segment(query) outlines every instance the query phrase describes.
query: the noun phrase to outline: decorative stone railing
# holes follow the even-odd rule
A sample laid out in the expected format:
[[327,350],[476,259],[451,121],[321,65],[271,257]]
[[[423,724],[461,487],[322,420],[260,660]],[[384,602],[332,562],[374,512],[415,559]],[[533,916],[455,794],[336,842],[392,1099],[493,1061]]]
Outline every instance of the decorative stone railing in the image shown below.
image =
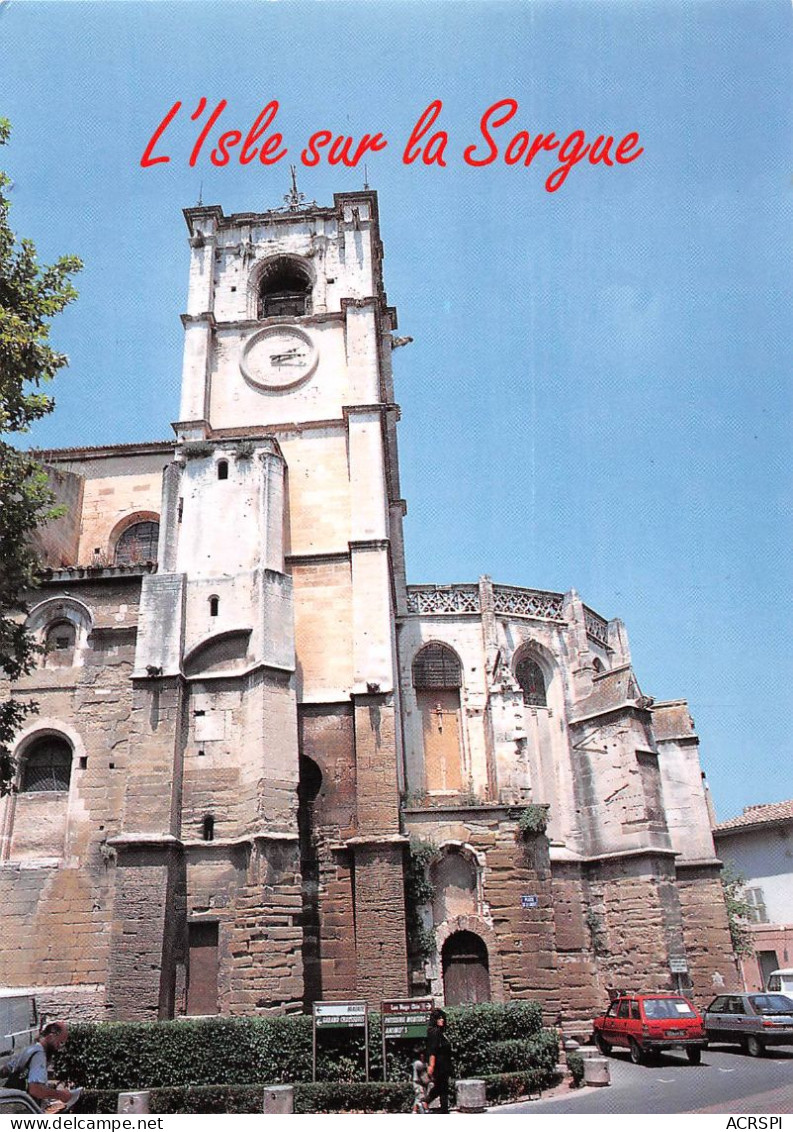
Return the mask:
[[545,620],[564,621],[563,604],[564,595],[558,593],[534,590],[502,585],[493,585],[494,611],[498,614],[516,615]]
[[586,630],[587,635],[595,641],[605,646],[608,646],[608,622],[592,610],[583,605]]
[[407,611],[411,614],[443,614],[480,613],[480,594],[478,585],[453,585],[451,586],[407,586]]

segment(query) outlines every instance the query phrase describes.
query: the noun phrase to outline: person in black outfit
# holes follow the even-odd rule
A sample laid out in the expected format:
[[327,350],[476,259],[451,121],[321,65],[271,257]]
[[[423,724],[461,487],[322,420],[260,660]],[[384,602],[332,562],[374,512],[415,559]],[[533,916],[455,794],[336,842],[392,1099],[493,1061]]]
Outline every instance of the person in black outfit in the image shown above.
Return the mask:
[[434,1008],[430,1014],[427,1038],[428,1072],[431,1084],[426,1100],[428,1105],[436,1098],[440,1099],[439,1113],[449,1113],[449,1095],[450,1081],[453,1071],[452,1050],[446,1034],[446,1014],[439,1008]]

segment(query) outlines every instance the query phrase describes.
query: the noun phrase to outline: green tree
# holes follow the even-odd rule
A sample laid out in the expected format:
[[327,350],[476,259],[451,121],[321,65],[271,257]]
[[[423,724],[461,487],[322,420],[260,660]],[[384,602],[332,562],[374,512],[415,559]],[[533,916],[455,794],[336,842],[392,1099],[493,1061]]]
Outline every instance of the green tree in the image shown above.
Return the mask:
[[[54,400],[41,389],[67,362],[67,357],[53,349],[49,342],[50,322],[77,294],[69,278],[83,266],[73,255],[60,258],[52,267],[39,265],[34,244],[27,239],[17,240],[9,224],[8,176],[0,170],[0,674],[13,681],[33,668],[38,650],[20,620],[27,610],[20,594],[36,584],[39,566],[31,538],[37,526],[52,513],[53,500],[44,471],[31,454],[18,450],[7,441],[10,435],[28,432],[32,423],[54,410]],[[15,770],[10,744],[25,716],[36,708],[33,703],[7,698],[0,700],[0,794],[9,793]],[[0,145],[5,145],[10,137],[10,123],[0,118]]]
[[755,950],[750,925],[752,913],[752,906],[747,900],[745,894],[745,878],[728,862],[722,869],[721,878],[733,951],[736,956],[753,955]]

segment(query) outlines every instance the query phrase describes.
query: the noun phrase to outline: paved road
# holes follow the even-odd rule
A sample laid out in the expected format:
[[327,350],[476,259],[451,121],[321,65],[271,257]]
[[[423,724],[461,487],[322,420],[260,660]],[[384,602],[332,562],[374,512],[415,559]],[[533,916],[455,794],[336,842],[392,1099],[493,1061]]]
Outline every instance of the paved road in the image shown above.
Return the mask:
[[771,1050],[763,1058],[752,1058],[741,1053],[736,1047],[717,1046],[706,1049],[700,1066],[690,1066],[683,1053],[671,1052],[663,1055],[657,1064],[633,1066],[626,1053],[618,1052],[609,1057],[612,1084],[608,1088],[588,1089],[543,1101],[535,1101],[498,1107],[489,1111],[500,1114],[517,1113],[734,1113],[777,1114],[793,1112],[793,1049]]

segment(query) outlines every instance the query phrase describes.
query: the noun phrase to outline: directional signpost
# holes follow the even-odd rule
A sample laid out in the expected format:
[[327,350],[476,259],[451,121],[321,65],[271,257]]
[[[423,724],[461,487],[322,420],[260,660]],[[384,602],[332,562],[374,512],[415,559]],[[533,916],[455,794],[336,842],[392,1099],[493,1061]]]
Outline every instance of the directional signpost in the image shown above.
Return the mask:
[[387,1081],[386,1043],[388,1039],[425,1039],[427,1034],[429,1014],[434,1005],[434,1000],[430,997],[424,998],[383,1001],[381,1005],[381,1017],[383,1052],[383,1079]]
[[365,1060],[365,1079],[369,1081],[369,1046],[368,1009],[366,1001],[350,1001],[346,1002],[314,1002],[313,1007],[313,1079],[316,1083],[317,1039],[317,1030],[335,1030],[357,1028],[364,1028]]

